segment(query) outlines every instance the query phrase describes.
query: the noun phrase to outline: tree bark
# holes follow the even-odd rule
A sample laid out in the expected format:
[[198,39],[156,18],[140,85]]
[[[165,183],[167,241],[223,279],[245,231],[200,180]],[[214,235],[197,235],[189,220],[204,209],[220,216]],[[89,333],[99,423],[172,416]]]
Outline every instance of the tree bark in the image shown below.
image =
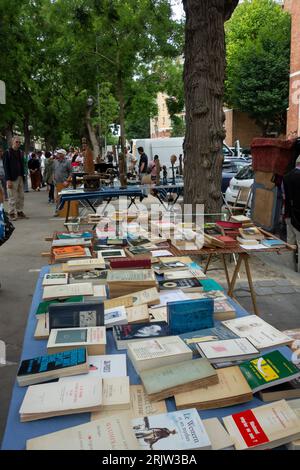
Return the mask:
[[28,155],[30,151],[31,143],[31,132],[29,129],[29,115],[26,113],[24,117],[23,124],[24,142],[24,151],[25,155]]
[[225,136],[223,104],[225,69],[225,42],[224,21],[228,20],[238,3],[238,0],[182,0],[186,15],[185,38],[185,56],[184,79],[186,114],[186,132],[184,146],[184,178],[185,188],[184,202],[190,204],[204,204],[204,213],[215,213],[220,212],[222,203],[221,188],[222,164],[223,160],[222,147]]
[[91,121],[91,117],[92,107],[89,107],[86,113],[86,125],[88,130],[90,142],[91,142],[93,151],[93,157],[95,162],[97,161],[98,157],[100,154],[100,149],[98,141],[93,127]]

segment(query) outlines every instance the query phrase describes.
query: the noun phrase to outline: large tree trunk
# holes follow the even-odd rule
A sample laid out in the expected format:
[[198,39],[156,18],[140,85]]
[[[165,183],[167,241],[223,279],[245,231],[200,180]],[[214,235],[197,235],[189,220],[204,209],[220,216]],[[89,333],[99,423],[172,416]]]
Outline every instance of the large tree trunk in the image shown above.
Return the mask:
[[97,162],[100,154],[100,149],[99,145],[93,126],[91,122],[91,115],[92,109],[93,108],[89,107],[86,113],[86,125],[88,130],[89,136],[90,141],[92,146],[94,162]]
[[222,164],[223,159],[222,150],[223,141],[225,137],[223,103],[225,68],[225,42],[224,21],[229,19],[239,0],[182,0],[186,14],[185,41],[185,58],[184,77],[186,116],[186,131],[184,147],[184,179],[185,187],[184,202],[190,204],[204,204],[204,213],[213,213],[220,212],[222,202],[221,195],[221,186]]
[[31,131],[29,128],[29,115],[26,113],[23,120],[23,124],[24,142],[24,151],[25,155],[29,155],[31,147]]

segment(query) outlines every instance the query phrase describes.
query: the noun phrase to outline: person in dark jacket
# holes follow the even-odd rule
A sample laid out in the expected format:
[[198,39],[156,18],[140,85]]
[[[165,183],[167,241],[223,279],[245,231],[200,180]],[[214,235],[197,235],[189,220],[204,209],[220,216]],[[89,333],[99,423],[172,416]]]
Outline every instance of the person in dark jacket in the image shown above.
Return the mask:
[[28,217],[23,213],[24,205],[24,165],[23,154],[20,148],[21,142],[19,136],[14,136],[12,140],[12,146],[4,153],[3,162],[8,195],[9,213],[11,220],[15,220],[19,218],[23,219]]
[[300,272],[300,154],[297,159],[295,168],[286,175],[283,180],[285,196],[285,211],[287,230],[287,243],[298,246],[298,251],[296,271]]

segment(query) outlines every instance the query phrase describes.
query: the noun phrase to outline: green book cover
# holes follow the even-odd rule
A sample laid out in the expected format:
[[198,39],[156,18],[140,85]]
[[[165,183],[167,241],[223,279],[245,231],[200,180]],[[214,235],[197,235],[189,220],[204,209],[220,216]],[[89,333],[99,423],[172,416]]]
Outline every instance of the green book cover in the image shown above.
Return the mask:
[[53,299],[48,301],[44,301],[40,303],[36,312],[36,315],[39,315],[48,313],[49,309],[49,305],[56,303],[67,303],[74,302],[79,303],[84,301],[84,297],[82,296],[75,296],[65,299]]
[[253,392],[256,392],[260,390],[271,386],[289,381],[300,376],[300,370],[290,361],[282,355],[280,351],[276,350],[249,361],[246,361],[239,365],[240,369]]
[[87,340],[87,330],[85,329],[71,329],[69,330],[58,330],[56,335],[55,344],[74,343],[85,343]]
[[201,283],[203,287],[203,291],[224,291],[224,289],[219,283],[212,279],[208,278],[209,279],[201,279]]
[[140,374],[141,379],[148,394],[160,393],[161,391],[189,383],[198,380],[217,376],[217,372],[212,366],[207,359],[200,359],[190,360],[175,364],[142,371]]

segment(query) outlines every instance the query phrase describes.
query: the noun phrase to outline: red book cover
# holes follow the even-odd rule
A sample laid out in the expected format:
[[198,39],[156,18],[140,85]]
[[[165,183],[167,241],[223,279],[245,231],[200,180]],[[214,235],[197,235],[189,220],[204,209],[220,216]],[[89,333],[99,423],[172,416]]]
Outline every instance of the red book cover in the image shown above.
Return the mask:
[[148,258],[142,259],[124,259],[116,258],[110,260],[110,267],[113,269],[122,269],[126,268],[131,269],[129,268],[142,269],[151,269],[151,259],[146,259]]
[[232,419],[233,419],[241,434],[247,446],[251,447],[255,446],[269,442],[269,440],[267,436],[263,430],[260,424],[251,410],[248,410],[232,415]]
[[240,222],[233,222],[221,221],[217,221],[216,224],[217,225],[225,230],[228,229],[237,229],[242,227],[242,223]]
[[219,240],[225,244],[225,246],[235,246],[237,243],[235,239],[229,236],[224,235],[226,236],[219,235],[214,237]]

